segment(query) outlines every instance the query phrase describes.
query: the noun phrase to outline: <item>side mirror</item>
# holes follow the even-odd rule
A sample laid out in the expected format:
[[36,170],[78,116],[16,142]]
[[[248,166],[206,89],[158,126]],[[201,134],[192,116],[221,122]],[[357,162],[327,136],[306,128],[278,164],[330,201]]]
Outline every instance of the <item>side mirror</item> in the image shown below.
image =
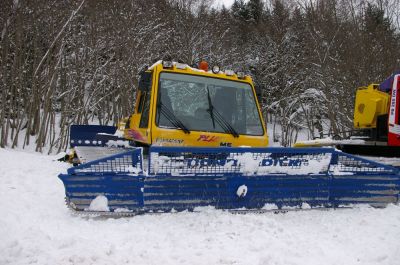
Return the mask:
[[139,83],[139,90],[143,92],[147,92],[150,91],[151,87],[152,73],[150,72],[143,72],[140,74]]

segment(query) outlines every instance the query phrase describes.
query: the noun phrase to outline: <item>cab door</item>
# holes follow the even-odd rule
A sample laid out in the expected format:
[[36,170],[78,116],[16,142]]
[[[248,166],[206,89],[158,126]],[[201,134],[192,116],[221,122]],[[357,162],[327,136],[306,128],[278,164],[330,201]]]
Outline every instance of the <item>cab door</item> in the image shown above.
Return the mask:
[[391,96],[389,115],[388,134],[388,145],[391,146],[400,146],[400,90],[400,75],[395,75],[393,81]]
[[138,88],[134,114],[130,117],[129,128],[125,129],[125,134],[127,138],[132,140],[144,144],[149,145],[151,144],[150,129],[151,104],[152,96],[152,80],[153,76],[152,72],[143,72],[140,77],[139,82]]

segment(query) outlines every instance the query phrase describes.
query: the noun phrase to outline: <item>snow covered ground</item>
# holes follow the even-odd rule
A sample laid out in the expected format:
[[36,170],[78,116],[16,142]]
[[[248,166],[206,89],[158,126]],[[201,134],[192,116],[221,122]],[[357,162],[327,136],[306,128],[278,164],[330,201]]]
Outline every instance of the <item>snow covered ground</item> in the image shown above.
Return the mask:
[[64,205],[64,191],[62,183],[57,177],[58,173],[67,169],[67,164],[53,161],[53,157],[36,154],[0,149],[0,264],[189,264],[305,264],[310,265],[319,264],[380,264],[395,265],[400,264],[400,206],[392,205],[384,209],[374,209],[365,206],[347,210],[311,211],[298,212],[237,215],[211,209],[207,209],[200,213],[185,213],[153,215],[114,219],[80,217],[70,213]]

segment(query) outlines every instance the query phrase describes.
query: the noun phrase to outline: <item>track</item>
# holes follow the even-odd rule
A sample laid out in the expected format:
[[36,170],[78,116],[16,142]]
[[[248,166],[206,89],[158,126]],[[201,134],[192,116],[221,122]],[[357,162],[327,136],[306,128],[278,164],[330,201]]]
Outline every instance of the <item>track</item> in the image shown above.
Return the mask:
[[[143,211],[137,212],[117,212],[95,211],[81,211],[77,210],[65,199],[67,206],[74,215],[86,217],[96,217],[113,218],[132,217],[140,215],[158,215],[167,213],[171,214],[180,213],[176,211],[170,211],[166,212],[162,211],[154,212],[147,212]],[[330,207],[303,208],[291,207],[280,209],[216,209],[224,212],[228,212],[234,214],[261,214],[272,213],[277,214],[290,212],[307,211],[321,211],[338,210],[351,209],[354,207],[346,206],[341,206],[336,208]],[[201,213],[201,210],[193,210],[188,212],[197,213]]]

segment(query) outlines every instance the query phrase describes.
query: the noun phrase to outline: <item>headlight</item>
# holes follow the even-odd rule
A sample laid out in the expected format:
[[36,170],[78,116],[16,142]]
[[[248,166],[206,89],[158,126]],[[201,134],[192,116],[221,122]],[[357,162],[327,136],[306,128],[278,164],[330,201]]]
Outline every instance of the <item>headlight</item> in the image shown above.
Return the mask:
[[212,69],[212,71],[214,74],[218,74],[220,70],[220,67],[218,65],[214,65]]

